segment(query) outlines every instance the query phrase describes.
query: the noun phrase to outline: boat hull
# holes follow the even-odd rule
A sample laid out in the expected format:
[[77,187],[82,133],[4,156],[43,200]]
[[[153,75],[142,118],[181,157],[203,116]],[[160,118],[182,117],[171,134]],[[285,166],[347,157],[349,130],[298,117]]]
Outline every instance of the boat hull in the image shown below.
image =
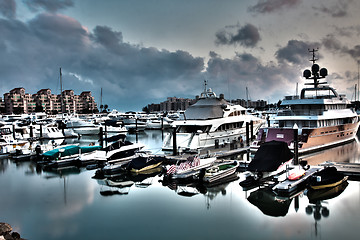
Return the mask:
[[[298,150],[299,154],[303,154],[313,152],[324,149],[332,147],[350,142],[354,140],[359,126],[359,122],[351,123],[335,126],[302,129],[301,134],[299,134],[299,148]],[[294,129],[290,128],[267,128],[267,133],[263,132],[263,136],[258,136],[257,140],[253,142],[250,148],[251,152],[255,152],[263,142],[267,142],[273,140],[286,142],[288,145],[290,150],[294,151]]]

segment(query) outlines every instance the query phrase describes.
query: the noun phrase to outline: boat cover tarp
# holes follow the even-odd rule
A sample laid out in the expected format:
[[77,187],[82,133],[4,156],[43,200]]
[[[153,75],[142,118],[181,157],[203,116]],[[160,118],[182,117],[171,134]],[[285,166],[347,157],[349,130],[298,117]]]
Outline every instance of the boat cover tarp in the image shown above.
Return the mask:
[[[314,174],[310,179],[310,184],[313,186],[317,186],[326,185],[338,182],[339,181],[344,178],[344,174],[341,173],[337,171],[336,167],[330,166],[332,167],[327,167],[325,168],[321,171]],[[321,181],[318,181],[317,179],[318,175],[320,177]]]
[[228,105],[229,103],[223,99],[213,98],[205,98],[203,99],[199,99],[195,104],[191,106],[184,112],[185,118],[187,120],[202,120],[209,119],[222,118],[223,116],[223,112],[224,106]]
[[71,146],[66,146],[59,148],[58,148],[48,151],[44,153],[43,154],[44,157],[50,159],[55,159],[59,157],[61,153],[61,156],[68,156],[79,153],[79,151],[80,147],[77,145],[69,145]]
[[248,166],[247,170],[257,172],[264,172],[275,171],[283,163],[293,158],[293,154],[290,150],[285,142],[276,141],[264,142],[257,151],[253,159]]
[[80,147],[81,151],[81,153],[86,153],[101,149],[102,147],[98,145],[94,145],[96,146],[82,146]]
[[79,154],[79,152],[84,153],[90,152],[96,150],[101,149],[101,146],[83,146],[81,147],[77,145],[69,145],[71,146],[66,146],[59,148],[54,149],[50,151],[43,153],[43,156],[48,159],[55,159],[59,157],[60,156],[65,157],[63,156],[68,156],[76,154]]
[[135,158],[129,163],[128,168],[131,169],[139,170],[145,167],[156,164],[163,161],[164,159],[163,157],[149,156],[143,157],[145,156],[140,156]]

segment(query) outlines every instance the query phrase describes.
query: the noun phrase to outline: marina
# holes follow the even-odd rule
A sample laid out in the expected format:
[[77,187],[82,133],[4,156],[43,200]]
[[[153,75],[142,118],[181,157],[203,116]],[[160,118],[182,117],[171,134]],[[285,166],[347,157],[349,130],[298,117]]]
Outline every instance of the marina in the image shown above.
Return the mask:
[[[306,188],[300,188],[290,194],[280,195],[268,188],[262,186],[244,190],[239,184],[245,177],[242,172],[237,172],[235,176],[224,178],[222,182],[215,185],[195,182],[166,182],[159,168],[142,173],[119,174],[106,178],[97,178],[94,170],[74,166],[44,170],[37,168],[35,163],[30,161],[16,161],[2,158],[0,180],[2,195],[0,206],[3,219],[25,238],[32,239],[97,239],[103,237],[134,237],[133,229],[140,225],[145,229],[136,234],[138,238],[154,238],[165,239],[167,234],[174,234],[172,238],[177,239],[191,238],[195,236],[199,238],[234,238],[245,237],[256,239],[263,237],[273,239],[286,239],[290,237],[296,239],[338,239],[340,234],[337,229],[341,229],[342,236],[353,237],[357,235],[356,221],[359,221],[360,182],[352,180],[346,181],[346,186],[342,185],[321,198],[327,200],[316,200],[317,197]],[[339,160],[339,164],[358,166],[360,162],[359,141],[354,141],[337,147],[311,155],[302,157],[311,165],[318,165],[318,161],[325,162],[334,158]],[[137,142],[145,145],[145,149],[155,154],[162,154],[161,149],[164,137],[160,130],[146,130],[138,134],[128,134],[126,140],[133,142]],[[78,139],[67,139],[72,144],[88,145],[95,138],[85,137]],[[189,230],[175,234],[177,227],[185,224]],[[220,220],[230,227],[226,230],[218,230]],[[166,231],[163,235],[154,230],[160,226]],[[248,161],[246,152],[236,157]],[[258,232],[259,222],[265,227]],[[279,226],[286,227],[286,236]],[[40,231],[38,226],[42,226]]]

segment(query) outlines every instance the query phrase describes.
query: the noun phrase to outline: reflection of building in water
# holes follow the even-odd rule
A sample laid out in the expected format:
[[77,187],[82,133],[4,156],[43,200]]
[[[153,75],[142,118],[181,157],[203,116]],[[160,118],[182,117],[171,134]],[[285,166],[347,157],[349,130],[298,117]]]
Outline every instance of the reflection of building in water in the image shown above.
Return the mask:
[[332,162],[341,162],[352,163],[360,161],[358,159],[360,144],[357,138],[355,138],[356,140],[346,144],[325,150],[312,154],[303,156],[302,159],[308,162],[308,164],[313,165],[317,165],[319,164],[327,161]]

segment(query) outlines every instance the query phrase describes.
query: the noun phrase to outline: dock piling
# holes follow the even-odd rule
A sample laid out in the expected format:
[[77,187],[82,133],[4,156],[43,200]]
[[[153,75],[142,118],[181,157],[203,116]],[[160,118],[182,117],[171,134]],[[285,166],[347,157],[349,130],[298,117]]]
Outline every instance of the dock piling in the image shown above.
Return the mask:
[[250,142],[249,139],[250,141],[249,136],[249,122],[246,122],[246,143],[248,147]]
[[173,130],[173,156],[177,156],[177,149],[176,134],[176,127],[174,127]]

